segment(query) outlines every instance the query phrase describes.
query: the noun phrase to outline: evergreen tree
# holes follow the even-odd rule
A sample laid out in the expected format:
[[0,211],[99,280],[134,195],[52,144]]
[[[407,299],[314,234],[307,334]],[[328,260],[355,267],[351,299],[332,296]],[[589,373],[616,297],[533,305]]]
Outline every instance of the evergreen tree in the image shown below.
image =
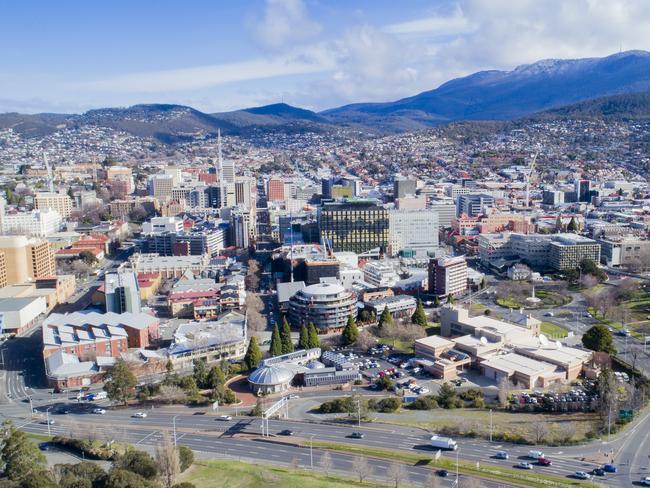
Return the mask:
[[387,306],[386,306],[383,311],[379,318],[378,325],[379,329],[388,329],[392,327],[393,325],[393,319]]
[[450,304],[453,304],[455,301],[453,294],[449,294],[447,298],[447,302]]
[[358,337],[359,333],[356,323],[352,315],[348,317],[347,323],[343,331],[342,336],[343,340],[346,345],[350,345],[355,343]]
[[616,354],[616,349],[612,334],[604,324],[596,324],[586,331],[582,338],[582,342],[585,347],[594,351],[606,352],[610,354]]
[[308,340],[309,348],[319,348],[321,347],[321,343],[316,329],[313,323],[310,322],[308,329]]
[[104,389],[107,393],[108,398],[114,401],[121,402],[126,405],[129,398],[133,396],[134,391],[137,381],[135,376],[125,361],[119,360],[107,373],[105,378]]
[[282,329],[280,334],[281,336],[281,346],[282,354],[290,353],[294,351],[294,347],[291,336],[291,330],[289,325],[285,317],[283,321]]
[[427,327],[428,323],[427,317],[421,300],[418,299],[416,309],[411,319],[413,323],[421,326],[422,327]]
[[306,326],[303,324],[300,329],[298,345],[298,348],[303,350],[308,349],[310,348],[309,341],[308,331]]
[[210,370],[207,376],[206,383],[205,387],[213,389],[225,384],[225,375],[222,369],[217,366],[213,366]]
[[10,422],[3,427],[7,428],[6,437],[2,446],[1,454],[1,458],[4,464],[4,475],[13,481],[23,481],[27,479],[46,468],[46,462],[45,458],[38,448],[35,443],[28,439],[25,433],[16,429]]
[[440,305],[440,300],[438,296],[436,295],[434,295],[433,304],[435,307],[439,307]]
[[567,231],[572,232],[577,232],[578,230],[578,225],[574,217],[572,217],[568,225],[567,226]]
[[201,388],[207,388],[207,380],[209,372],[206,361],[199,359],[195,359],[193,365],[193,376],[198,387]]
[[244,360],[244,362],[249,370],[256,368],[261,360],[262,356],[256,337],[252,336],[250,340],[246,354]]
[[279,331],[277,324],[275,324],[273,329],[270,347],[269,351],[271,356],[278,356],[282,354],[282,344]]

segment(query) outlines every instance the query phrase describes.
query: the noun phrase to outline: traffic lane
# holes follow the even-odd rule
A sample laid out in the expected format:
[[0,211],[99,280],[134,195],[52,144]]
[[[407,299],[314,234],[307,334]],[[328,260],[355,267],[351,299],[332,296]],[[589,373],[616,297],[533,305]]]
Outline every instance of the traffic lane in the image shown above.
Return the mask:
[[[317,424],[307,424],[289,421],[269,420],[269,433],[275,437],[284,430],[291,430],[295,439],[308,439],[313,436],[316,440],[386,449],[398,449],[418,452],[427,458],[438,452],[428,444],[429,436],[402,434],[392,431],[376,431],[371,428],[347,426],[337,426]],[[462,440],[460,444],[460,457],[465,460],[497,466],[513,467],[520,460],[533,461],[527,457],[530,446],[494,444]],[[257,418],[234,418],[230,421],[221,421],[211,416],[177,416],[175,423],[177,430],[200,429],[207,433],[216,434],[223,438],[238,434],[262,435],[262,421]],[[599,466],[576,459],[559,457],[564,453],[555,449],[545,453],[554,463],[550,466],[535,466],[541,472],[563,476],[579,470],[590,470]],[[167,415],[155,414],[144,419],[127,418],[122,415],[118,417],[107,415],[97,416],[96,422],[109,426],[117,420],[131,427],[158,427],[164,430],[170,430],[173,426],[173,418]],[[508,450],[511,460],[498,460],[494,456],[498,450]],[[356,431],[364,432],[364,439],[351,439],[350,434]],[[442,455],[454,460],[455,452],[443,452]]]
[[[319,469],[325,451],[315,448],[310,452],[310,448],[247,440],[222,440],[202,434],[180,433],[177,437],[177,442],[194,450],[231,458],[262,460],[279,464],[309,468],[313,459],[314,468]],[[119,438],[113,439],[138,445],[146,445],[155,446],[161,442],[163,434],[159,431],[138,429],[121,432],[115,431]],[[330,456],[333,471],[338,471],[354,478],[354,464],[356,456],[348,454],[330,451]],[[428,483],[434,469],[408,465],[403,466],[409,481],[422,485]],[[390,481],[388,473],[391,466],[384,460],[368,458],[368,463],[372,470],[367,479]],[[20,427],[24,431],[40,434],[47,434],[47,426],[36,424],[29,424]],[[54,434],[65,434],[65,427],[55,425],[49,427]],[[491,488],[495,488],[502,485],[496,483],[488,482],[484,486]],[[453,475],[443,483],[451,487],[454,479]]]

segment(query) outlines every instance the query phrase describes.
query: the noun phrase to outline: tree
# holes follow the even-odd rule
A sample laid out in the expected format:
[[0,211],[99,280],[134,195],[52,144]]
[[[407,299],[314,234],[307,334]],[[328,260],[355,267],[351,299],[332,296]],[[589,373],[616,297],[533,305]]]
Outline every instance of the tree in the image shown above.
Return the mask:
[[299,335],[298,348],[302,350],[303,350],[309,349],[309,339],[307,327],[303,324],[300,329]]
[[267,326],[267,318],[262,313],[264,310],[264,304],[263,302],[256,293],[251,292],[246,294],[245,304],[247,315],[247,327],[250,332],[257,332],[265,330]]
[[129,470],[121,468],[112,468],[104,480],[103,486],[113,488],[132,488],[136,487],[141,488],[152,488],[158,485]]
[[394,384],[390,377],[387,375],[383,375],[377,380],[375,384],[379,387],[380,390],[386,390],[390,389],[393,385]]
[[333,462],[332,461],[331,456],[328,451],[324,451],[321,457],[320,465],[325,474],[326,477],[328,477],[331,470],[333,466]]
[[312,322],[310,322],[308,328],[308,342],[309,348],[319,348],[321,347],[321,343],[315,326]]
[[263,406],[261,398],[258,398],[258,399],[255,406],[252,410],[251,409],[250,416],[256,417],[260,417],[263,415],[264,409],[263,411]]
[[119,456],[114,463],[116,468],[130,471],[139,475],[146,479],[154,479],[158,474],[158,467],[155,460],[146,452],[133,449],[128,449],[125,453]]
[[194,454],[192,449],[184,445],[178,445],[177,448],[179,456],[181,473],[185,471],[193,464],[194,460]]
[[269,352],[272,357],[282,355],[282,344],[279,331],[277,324],[275,324],[273,329],[270,347]]
[[202,359],[195,359],[193,362],[193,376],[197,386],[201,388],[207,387],[207,379],[209,372],[206,361]]
[[365,457],[357,456],[353,460],[352,465],[352,469],[355,474],[359,477],[359,482],[363,483],[366,478],[372,474],[372,469]]
[[349,345],[354,344],[358,338],[359,332],[355,322],[354,318],[351,314],[348,318],[346,325],[343,331],[342,336],[344,344]]
[[252,370],[258,366],[262,358],[262,354],[255,336],[252,336],[249,342],[248,348],[246,354],[244,358],[244,362],[248,370]]
[[455,300],[453,294],[450,293],[447,298],[447,302],[450,304],[454,304]]
[[421,300],[418,299],[416,309],[414,313],[411,318],[412,322],[422,327],[427,327],[428,323],[428,319]]
[[382,312],[379,319],[378,324],[378,328],[381,330],[388,330],[392,328],[393,324],[393,319],[387,306],[386,306]]
[[79,254],[79,258],[84,262],[89,265],[94,265],[97,261],[97,260],[95,256],[92,252],[85,250],[86,251],[81,251]]
[[16,481],[22,481],[28,479],[36,473],[44,470],[46,466],[46,462],[45,458],[38,448],[35,443],[28,439],[25,433],[16,429],[11,422],[3,424],[6,432],[1,452],[1,458],[4,463],[4,475],[11,480]]
[[283,319],[282,329],[280,334],[281,338],[281,346],[282,354],[286,354],[290,353],[294,351],[294,347],[291,335],[291,330],[288,322],[285,316]]
[[456,406],[457,395],[455,390],[449,383],[445,382],[440,388],[437,399],[438,404],[443,408],[449,409],[451,408],[455,408]]
[[436,295],[434,295],[433,299],[433,303],[434,307],[439,307],[440,305],[440,300],[438,296]]
[[128,217],[131,222],[141,223],[148,217],[148,213],[142,204],[137,204],[129,213]]
[[398,488],[401,483],[407,478],[407,474],[405,468],[403,464],[399,462],[394,462],[390,464],[387,470],[387,475],[390,480],[394,482],[395,488]]
[[567,231],[570,232],[574,233],[578,231],[579,230],[577,222],[575,218],[576,217],[571,217],[571,218],[567,226]]
[[534,422],[532,427],[532,431],[533,437],[535,444],[541,444],[548,435],[548,427],[546,423],[542,421],[538,422]]
[[214,389],[219,387],[223,387],[226,379],[223,370],[217,366],[213,366],[210,370],[207,377],[206,383],[206,387],[209,388]]
[[170,488],[174,484],[175,480],[181,471],[180,459],[178,451],[175,448],[167,433],[163,433],[162,441],[156,446],[155,453],[156,461],[158,465],[158,471],[165,487]]
[[137,383],[136,377],[129,367],[126,362],[122,360],[118,360],[114,366],[108,371],[105,378],[104,388],[110,400],[120,402],[126,405],[129,399],[133,396],[135,387]]
[[614,343],[612,334],[604,324],[596,324],[589,329],[582,337],[582,342],[585,347],[591,350],[601,352],[606,352],[612,354],[616,354],[616,349]]

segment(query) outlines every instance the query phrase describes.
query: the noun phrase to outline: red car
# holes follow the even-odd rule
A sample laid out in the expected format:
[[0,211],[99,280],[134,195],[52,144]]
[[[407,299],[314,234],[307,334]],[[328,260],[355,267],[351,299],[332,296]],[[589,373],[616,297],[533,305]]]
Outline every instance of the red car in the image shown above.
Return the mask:
[[537,461],[539,465],[544,466],[551,466],[552,464],[551,460],[547,458],[543,457],[539,457]]

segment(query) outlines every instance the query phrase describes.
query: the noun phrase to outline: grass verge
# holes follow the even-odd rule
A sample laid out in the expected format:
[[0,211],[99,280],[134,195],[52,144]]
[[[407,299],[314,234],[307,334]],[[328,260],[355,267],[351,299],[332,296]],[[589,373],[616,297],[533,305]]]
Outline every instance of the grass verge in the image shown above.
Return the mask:
[[564,338],[568,336],[568,331],[562,327],[553,323],[544,321],[541,324],[541,332],[548,337],[553,339],[560,338]]
[[[180,476],[178,482],[189,482],[200,488],[258,488],[262,486],[267,487],[300,488],[306,487],[315,488],[343,488],[353,486],[369,486],[365,484],[361,484],[351,479],[335,476],[329,476],[304,470],[277,467],[268,465],[258,465],[235,461],[226,461],[210,460],[208,461],[198,461],[187,471]],[[373,480],[373,485],[377,484]]]
[[[539,473],[528,473],[491,465],[484,465],[478,468],[476,464],[466,461],[460,461],[458,465],[459,472],[463,474],[517,485],[530,488],[586,486],[586,483],[576,480],[570,480],[557,476],[547,475]],[[374,457],[394,461],[399,461],[419,466],[428,465],[436,468],[456,471],[456,462],[450,459],[442,458],[436,460],[430,456],[364,446],[353,446],[328,442],[314,441],[313,446],[335,451]]]

